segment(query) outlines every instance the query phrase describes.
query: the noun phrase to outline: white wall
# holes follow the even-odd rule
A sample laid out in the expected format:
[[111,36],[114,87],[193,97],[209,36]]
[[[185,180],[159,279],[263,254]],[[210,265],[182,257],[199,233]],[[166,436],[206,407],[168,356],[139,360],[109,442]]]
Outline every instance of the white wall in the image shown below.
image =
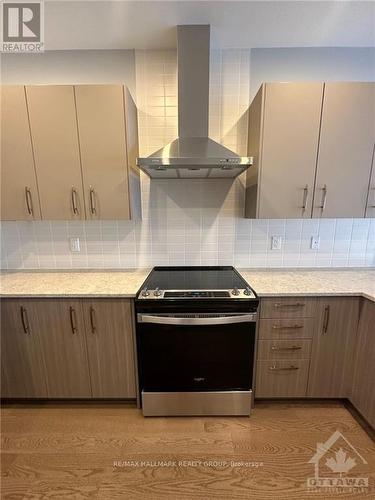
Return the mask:
[[[232,183],[227,180],[212,181],[182,180],[152,181],[142,174],[142,195],[143,221],[136,221],[2,223],[2,267],[7,268],[113,268],[158,265],[200,265],[233,264],[239,267],[315,267],[375,266],[375,219],[275,220],[243,220],[244,197],[243,178],[238,178]],[[249,89],[256,89],[262,80],[278,79],[287,80],[336,79],[369,80],[373,70],[370,51],[357,49],[341,52],[340,67],[352,68],[346,72],[333,72],[327,60],[336,65],[331,49],[320,49],[309,59],[309,51],[293,56],[295,49],[255,50],[242,49],[212,52],[212,68],[210,84],[210,130],[213,137],[241,153],[245,153],[247,128],[245,111],[249,103]],[[136,95],[139,108],[140,146],[142,154],[148,154],[175,137],[177,127],[176,51],[136,51]],[[122,51],[95,56],[92,51],[75,56],[49,55],[43,67],[33,66],[28,76],[25,59],[9,63],[5,80],[20,83],[34,79],[32,83],[71,83],[83,78],[92,83],[109,81],[126,70],[116,67],[122,64]],[[70,254],[68,240],[72,236],[81,237],[81,254]],[[284,242],[281,251],[270,250],[271,235],[282,235]],[[319,251],[310,249],[310,237],[319,235],[321,240]],[[354,54],[366,62],[356,64]],[[101,65],[97,65],[97,60],[107,61]],[[106,67],[112,68],[112,72],[105,72]],[[85,72],[84,67],[90,67],[90,72]]]
[[94,83],[126,83],[133,95],[135,95],[135,61],[134,50],[76,50],[74,51],[52,51],[39,54],[1,54],[1,80],[3,84],[70,84],[75,83],[79,84]]
[[361,48],[282,48],[274,49],[260,48],[251,50],[251,85],[250,94],[252,99],[260,86],[262,82],[283,81],[375,81],[375,48],[371,47]]

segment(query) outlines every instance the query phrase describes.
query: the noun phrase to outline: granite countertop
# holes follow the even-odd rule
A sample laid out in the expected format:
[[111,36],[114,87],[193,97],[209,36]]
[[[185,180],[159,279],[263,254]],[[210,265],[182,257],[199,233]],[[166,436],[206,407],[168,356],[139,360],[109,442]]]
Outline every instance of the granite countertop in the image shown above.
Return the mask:
[[[134,297],[151,269],[128,269],[130,270],[74,271],[16,271],[2,272],[0,276],[0,296],[5,297]],[[370,269],[310,270],[295,269],[265,270],[239,269],[240,273],[251,285],[260,297],[273,296],[306,296],[310,295],[331,296],[345,295],[350,296],[363,296],[375,301],[375,268]]]
[[241,275],[248,281],[260,297],[273,296],[306,296],[310,295],[315,296],[362,296],[371,300],[375,301],[375,268],[367,269],[346,269],[334,270],[330,269],[318,270],[287,269],[273,270],[240,270]]
[[20,271],[2,272],[0,275],[0,296],[6,297],[134,297],[149,273],[151,269],[128,269],[130,270],[76,271]]

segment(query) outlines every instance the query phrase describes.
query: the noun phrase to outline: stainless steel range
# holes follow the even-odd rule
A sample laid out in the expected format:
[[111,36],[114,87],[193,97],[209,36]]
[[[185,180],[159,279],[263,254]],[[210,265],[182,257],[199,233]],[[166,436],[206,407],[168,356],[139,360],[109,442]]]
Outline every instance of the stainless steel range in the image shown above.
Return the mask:
[[258,302],[255,292],[233,267],[155,267],[138,293],[135,304],[138,360],[140,392],[144,416],[191,415],[249,415],[251,409],[254,349]]

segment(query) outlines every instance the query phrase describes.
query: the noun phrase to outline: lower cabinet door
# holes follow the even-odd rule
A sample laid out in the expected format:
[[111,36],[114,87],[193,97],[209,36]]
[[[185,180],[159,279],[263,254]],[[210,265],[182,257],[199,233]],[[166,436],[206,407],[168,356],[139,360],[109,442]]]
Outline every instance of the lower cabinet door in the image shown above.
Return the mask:
[[352,389],[350,399],[353,404],[374,429],[375,427],[375,325],[375,303],[369,300],[365,300],[363,305],[356,342],[356,357],[355,366]]
[[322,298],[318,300],[317,328],[313,340],[308,389],[307,396],[312,397],[344,398],[348,397],[354,368],[353,358],[359,315],[359,298],[335,297],[326,299]]
[[256,376],[255,397],[260,398],[273,398],[296,397],[305,397],[306,393],[309,365],[309,359],[274,360],[258,360],[257,365]]
[[131,301],[127,299],[101,299],[95,300],[84,300],[83,303],[87,335],[87,344],[92,387],[92,394],[94,398],[136,398],[136,393],[133,332]]
[[38,330],[41,346],[43,352],[46,369],[46,379],[49,398],[91,398],[91,390],[85,336],[85,331],[82,310],[82,304],[80,300],[60,299],[30,299],[27,304],[30,311],[30,320]]
[[44,398],[48,397],[45,377],[45,368],[41,348],[38,329],[30,316],[29,300],[3,299],[1,303],[1,396],[5,398]]

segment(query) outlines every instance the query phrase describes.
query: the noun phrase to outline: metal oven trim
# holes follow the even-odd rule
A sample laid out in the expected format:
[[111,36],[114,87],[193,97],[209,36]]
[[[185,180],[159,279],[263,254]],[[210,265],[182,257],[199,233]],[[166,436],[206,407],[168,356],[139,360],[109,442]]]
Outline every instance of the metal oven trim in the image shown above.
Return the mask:
[[251,412],[252,398],[252,390],[246,391],[223,391],[181,392],[150,392],[142,391],[142,410],[144,416],[219,416],[223,415],[238,416],[249,416]]

